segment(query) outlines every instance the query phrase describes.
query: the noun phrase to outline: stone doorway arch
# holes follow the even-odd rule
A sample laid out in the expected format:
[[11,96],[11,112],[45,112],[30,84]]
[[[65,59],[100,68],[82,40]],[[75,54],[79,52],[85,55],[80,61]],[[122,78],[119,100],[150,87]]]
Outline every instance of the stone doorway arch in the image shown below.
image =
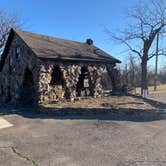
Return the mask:
[[81,73],[80,73],[76,87],[77,96],[79,97],[80,95],[81,97],[83,92],[85,94],[82,96],[88,96],[90,94],[89,87],[90,81],[89,76],[89,72],[87,67],[81,67]]
[[53,70],[52,68],[51,78],[49,86],[49,99],[51,103],[53,102],[57,102],[58,100],[62,100],[64,97],[64,80],[63,73],[61,69],[58,65],[54,65]]
[[20,97],[20,101],[21,105],[30,106],[34,105],[35,103],[35,98],[36,94],[35,91],[34,80],[32,71],[30,71],[27,67],[24,72],[23,82],[22,85]]

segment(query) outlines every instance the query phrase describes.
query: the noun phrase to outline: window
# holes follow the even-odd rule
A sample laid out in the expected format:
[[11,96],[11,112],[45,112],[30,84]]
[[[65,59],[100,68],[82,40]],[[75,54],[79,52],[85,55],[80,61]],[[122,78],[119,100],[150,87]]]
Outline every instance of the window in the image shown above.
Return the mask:
[[20,56],[21,51],[20,47],[16,47],[15,52],[15,56],[17,60]]

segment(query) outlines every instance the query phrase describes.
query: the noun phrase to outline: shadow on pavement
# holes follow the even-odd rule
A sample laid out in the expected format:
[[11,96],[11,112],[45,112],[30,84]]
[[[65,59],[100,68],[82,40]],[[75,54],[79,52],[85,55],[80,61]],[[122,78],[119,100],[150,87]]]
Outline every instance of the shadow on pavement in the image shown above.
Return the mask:
[[[0,110],[0,116],[9,115],[13,114],[14,115],[18,115],[26,118],[37,119],[59,119],[63,120],[67,119],[76,120],[106,120],[125,121],[142,122],[146,122],[162,120],[166,120],[166,112],[165,112],[161,110],[156,111],[152,110],[132,109],[122,108],[123,109],[118,109],[98,108],[57,108],[59,109],[53,108],[45,108],[47,107],[41,108],[43,107],[37,108],[19,108],[13,109],[15,108],[2,107]],[[46,112],[41,112],[41,111],[45,111]]]

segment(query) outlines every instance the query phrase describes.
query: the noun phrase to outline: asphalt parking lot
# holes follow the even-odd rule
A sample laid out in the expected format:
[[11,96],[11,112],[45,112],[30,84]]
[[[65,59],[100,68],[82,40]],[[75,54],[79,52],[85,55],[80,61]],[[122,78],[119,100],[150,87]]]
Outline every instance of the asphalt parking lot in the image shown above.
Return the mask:
[[35,113],[17,113],[17,109],[16,112],[11,114],[1,114],[1,118],[13,125],[6,128],[0,129],[0,165],[5,166],[84,166],[158,166],[162,166],[166,165],[166,118],[162,118],[160,119],[155,117],[147,119],[145,119],[141,116],[136,118],[121,118],[123,117],[116,118],[108,115],[98,116],[78,116],[58,117],[51,115],[46,115]]

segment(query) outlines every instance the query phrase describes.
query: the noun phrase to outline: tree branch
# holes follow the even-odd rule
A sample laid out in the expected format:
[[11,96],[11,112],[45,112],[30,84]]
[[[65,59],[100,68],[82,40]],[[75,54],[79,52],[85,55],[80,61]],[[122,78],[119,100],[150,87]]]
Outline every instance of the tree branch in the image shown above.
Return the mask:
[[115,37],[117,41],[118,40],[125,44],[131,51],[135,53],[142,59],[142,56],[140,52],[132,48],[128,42],[126,40],[128,39],[124,40],[122,39],[114,36],[114,39]]
[[[162,50],[160,50],[158,54],[158,56],[162,56],[160,55],[166,56],[166,51]],[[148,58],[148,60],[152,59],[155,55],[156,57],[156,53],[152,53]]]

